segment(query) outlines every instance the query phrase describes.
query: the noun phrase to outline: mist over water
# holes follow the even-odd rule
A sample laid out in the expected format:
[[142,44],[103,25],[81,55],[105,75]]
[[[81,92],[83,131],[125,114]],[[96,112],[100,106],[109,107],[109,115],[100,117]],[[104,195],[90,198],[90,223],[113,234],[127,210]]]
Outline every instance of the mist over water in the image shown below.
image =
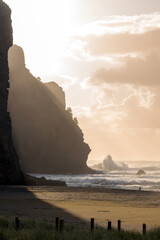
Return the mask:
[[[138,190],[141,186],[141,190],[150,191],[160,191],[160,162],[151,162],[141,161],[137,162],[131,161],[133,162],[125,162],[125,169],[116,170],[110,171],[104,171],[103,173],[99,174],[89,174],[73,175],[71,174],[63,175],[31,174],[38,177],[44,176],[47,179],[59,180],[66,181],[67,185],[67,186],[76,187],[93,187],[121,189],[123,189]],[[146,174],[142,175],[137,175],[138,170],[140,170],[140,168],[144,170]],[[128,165],[128,169],[126,169],[126,164]]]

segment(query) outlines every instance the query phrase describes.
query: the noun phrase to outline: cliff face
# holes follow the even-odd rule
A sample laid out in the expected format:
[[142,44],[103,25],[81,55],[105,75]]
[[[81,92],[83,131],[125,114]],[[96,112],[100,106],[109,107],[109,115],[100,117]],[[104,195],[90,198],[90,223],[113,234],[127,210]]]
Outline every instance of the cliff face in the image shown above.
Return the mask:
[[20,159],[20,163],[24,171],[28,173],[91,173],[92,171],[87,165],[86,163],[90,149],[88,145],[84,141],[83,134],[76,121],[72,117],[71,112],[65,109],[65,98],[64,93],[60,87],[56,83],[52,82],[45,85],[33,76],[25,66],[23,50],[17,46],[13,46],[9,52],[9,59],[10,75],[11,89],[9,97],[9,107],[13,123],[13,129],[16,146]]
[[11,12],[8,6],[4,2],[0,0],[0,184],[19,184],[23,183],[22,174],[19,166],[18,159],[13,143],[12,138],[12,131],[10,115],[7,111],[8,94],[9,82],[8,83],[9,78],[8,57],[8,50],[12,45],[12,37],[11,16]]
[[66,107],[65,94],[63,90],[57,83],[53,82],[47,82],[49,83],[45,83],[45,84],[50,90],[56,99],[57,101],[58,106],[59,104],[59,108],[65,109]]

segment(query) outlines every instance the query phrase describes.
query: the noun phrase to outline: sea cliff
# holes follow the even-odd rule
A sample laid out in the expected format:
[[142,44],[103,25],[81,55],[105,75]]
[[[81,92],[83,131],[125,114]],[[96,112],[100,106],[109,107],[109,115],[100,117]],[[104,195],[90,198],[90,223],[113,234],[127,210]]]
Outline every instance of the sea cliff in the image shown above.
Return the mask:
[[11,11],[7,4],[0,0],[0,185],[13,184],[22,184],[24,183],[23,179],[23,175],[20,168],[19,163],[18,157],[13,143],[12,136],[12,125],[11,121],[10,114],[7,109],[8,99],[9,79],[8,56],[8,50],[12,45],[13,40],[12,35],[11,15]]
[[9,110],[10,110],[13,123],[13,129],[15,145],[20,159],[20,164],[23,170],[28,173],[48,173],[50,174],[55,173],[59,174],[70,173],[76,174],[83,173],[91,173],[94,171],[88,167],[86,162],[90,151],[90,147],[84,141],[83,133],[78,124],[77,120],[73,116],[70,108],[66,109],[65,100],[65,95],[61,87],[58,86],[54,81],[50,83],[45,84],[38,78],[34,77],[26,67],[25,64],[25,59],[23,49],[15,45],[10,49],[9,54],[10,82],[11,86],[9,98]]

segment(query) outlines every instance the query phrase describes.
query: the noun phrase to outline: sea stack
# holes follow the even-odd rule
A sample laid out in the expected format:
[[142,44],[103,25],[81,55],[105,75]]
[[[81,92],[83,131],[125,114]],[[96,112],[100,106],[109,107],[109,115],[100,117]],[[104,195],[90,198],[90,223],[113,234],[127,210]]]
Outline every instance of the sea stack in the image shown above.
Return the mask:
[[12,32],[11,17],[11,11],[7,4],[0,0],[0,185],[13,184],[23,184],[23,176],[19,164],[18,157],[15,150],[13,143],[12,136],[12,128],[10,115],[7,110],[8,100],[9,78],[8,55],[8,49],[12,46],[13,42]]

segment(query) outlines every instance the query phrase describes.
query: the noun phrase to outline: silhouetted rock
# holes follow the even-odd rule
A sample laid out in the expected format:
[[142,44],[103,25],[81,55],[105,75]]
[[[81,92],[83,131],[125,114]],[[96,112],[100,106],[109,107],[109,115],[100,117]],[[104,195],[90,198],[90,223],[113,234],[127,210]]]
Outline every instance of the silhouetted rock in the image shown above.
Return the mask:
[[138,170],[137,175],[142,175],[146,174],[144,170],[140,169],[142,170]]
[[65,94],[62,88],[56,83],[52,81],[52,82],[45,83],[45,84],[50,90],[53,94],[56,99],[57,103],[59,107],[65,109],[66,107]]
[[27,173],[93,173],[94,171],[88,167],[86,163],[90,149],[88,145],[84,141],[83,134],[76,121],[73,119],[71,111],[65,109],[65,99],[63,90],[55,82],[44,84],[32,75],[25,67],[23,50],[15,45],[9,50],[9,59],[10,75],[11,89],[9,97],[9,107],[13,123],[14,141],[15,139],[16,148],[20,158],[20,163],[23,170]]
[[45,177],[41,177],[39,178],[28,175],[24,175],[25,183],[26,185],[33,186],[66,186],[66,183],[64,181],[52,180],[46,180],[46,178]]
[[12,139],[12,131],[10,115],[7,111],[8,94],[9,82],[8,83],[9,78],[8,57],[8,50],[12,45],[12,36],[11,15],[11,11],[7,4],[0,0],[0,185],[12,184],[23,184],[23,176],[19,166],[18,157],[15,150]]

